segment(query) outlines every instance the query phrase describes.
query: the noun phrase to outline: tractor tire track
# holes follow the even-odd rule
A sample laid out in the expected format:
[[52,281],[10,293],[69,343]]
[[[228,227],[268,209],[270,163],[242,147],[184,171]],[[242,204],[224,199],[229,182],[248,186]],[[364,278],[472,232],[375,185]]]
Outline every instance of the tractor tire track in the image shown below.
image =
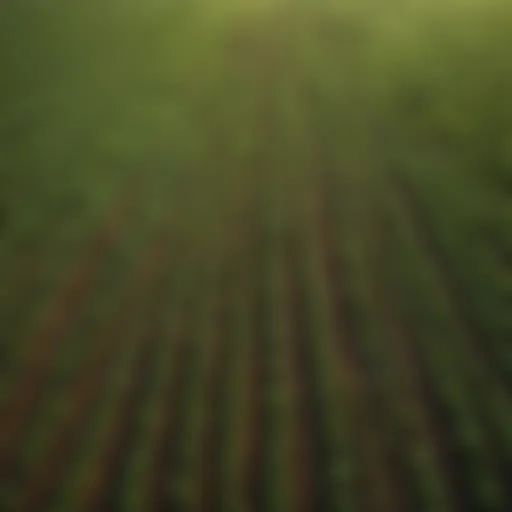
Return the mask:
[[[158,266],[163,270],[164,275],[151,299],[151,304],[148,319],[143,321],[148,325],[142,334],[140,342],[141,347],[135,361],[135,367],[131,369],[130,384],[115,407],[114,418],[101,440],[102,446],[100,459],[95,462],[95,467],[92,471],[92,477],[88,482],[83,496],[75,510],[86,512],[93,510],[106,512],[115,509],[116,501],[116,491],[119,491],[118,477],[122,472],[127,454],[130,449],[135,430],[136,420],[150,375],[159,354],[158,347],[164,330],[165,316],[173,263],[159,258]],[[169,239],[167,233],[162,248],[163,253],[168,253]]]
[[3,481],[9,471],[9,467],[20,436],[44,389],[42,385],[46,374],[54,359],[60,344],[64,342],[65,336],[89,296],[90,292],[107,256],[117,243],[121,235],[123,226],[128,222],[136,204],[136,197],[132,190],[114,210],[94,235],[86,252],[74,265],[60,288],[55,294],[42,319],[37,325],[34,332],[29,336],[27,360],[23,372],[10,391],[8,399],[1,408],[0,415],[4,419],[0,436],[0,479]]
[[161,233],[152,243],[139,265],[138,273],[126,292],[118,312],[108,323],[96,343],[96,348],[72,385],[70,408],[63,421],[38,468],[26,484],[19,510],[33,510],[46,504],[51,500],[56,486],[72,454],[73,447],[79,442],[91,410],[99,398],[104,382],[127,327],[126,319],[135,312],[138,306],[141,294],[149,292],[155,284],[164,254],[162,247],[166,238]]
[[327,498],[322,489],[322,482],[326,480],[325,473],[328,463],[323,445],[323,434],[320,422],[321,414],[318,405],[318,396],[310,361],[311,357],[309,344],[313,341],[308,337],[307,316],[307,306],[304,302],[304,295],[299,256],[301,247],[291,235],[286,241],[286,249],[288,268],[286,279],[287,296],[291,326],[289,355],[292,367],[292,383],[295,418],[294,425],[295,432],[294,441],[294,465],[292,466],[294,491],[294,505],[293,510],[305,512],[315,510],[328,510]]
[[[340,354],[342,380],[352,418],[350,429],[354,438],[354,445],[361,461],[357,494],[364,498],[363,509],[374,511],[395,511],[406,510],[403,493],[403,478],[394,458],[387,434],[387,428],[377,430],[376,426],[386,417],[386,410],[377,393],[376,378],[362,348],[362,318],[359,309],[361,305],[355,303],[356,298],[347,294],[347,289],[341,288],[341,283],[348,283],[349,272],[344,259],[338,251],[335,228],[337,215],[333,209],[339,189],[336,180],[330,177],[328,171],[319,179],[316,203],[316,221],[319,249],[323,262],[336,324],[338,349]],[[367,489],[372,489],[372,493],[368,493]]]

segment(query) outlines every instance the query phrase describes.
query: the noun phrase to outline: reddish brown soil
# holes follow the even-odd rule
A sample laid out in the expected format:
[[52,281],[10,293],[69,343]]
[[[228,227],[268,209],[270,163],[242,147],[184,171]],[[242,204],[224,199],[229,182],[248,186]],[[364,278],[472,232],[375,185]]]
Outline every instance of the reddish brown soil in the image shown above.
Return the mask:
[[131,189],[117,205],[94,234],[87,249],[74,264],[51,300],[41,320],[37,323],[26,344],[28,351],[22,373],[11,390],[7,402],[2,405],[0,416],[4,418],[0,435],[0,479],[8,478],[20,438],[29,422],[31,416],[44,391],[44,379],[56,358],[60,345],[64,342],[67,333],[89,297],[94,284],[102,269],[102,265],[110,251],[115,247],[122,233],[122,229],[129,221],[137,201],[134,193]]
[[117,314],[112,318],[95,344],[95,349],[90,358],[83,366],[72,387],[70,407],[36,471],[30,477],[23,494],[20,510],[32,510],[41,509],[51,499],[75,446],[82,434],[91,410],[103,390],[104,382],[119,346],[127,332],[124,331],[130,326],[127,319],[137,311],[140,305],[141,297],[155,286],[165,260],[165,236],[161,235],[153,243],[140,263],[139,271],[126,293]]

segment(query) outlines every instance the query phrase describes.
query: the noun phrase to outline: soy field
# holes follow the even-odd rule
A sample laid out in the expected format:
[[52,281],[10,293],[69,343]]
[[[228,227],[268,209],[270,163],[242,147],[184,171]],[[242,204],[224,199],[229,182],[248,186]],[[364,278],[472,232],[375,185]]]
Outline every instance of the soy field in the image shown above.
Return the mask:
[[0,512],[29,512],[183,512],[502,512],[512,511],[512,4],[505,0],[168,0],[81,2],[27,0],[0,4]]

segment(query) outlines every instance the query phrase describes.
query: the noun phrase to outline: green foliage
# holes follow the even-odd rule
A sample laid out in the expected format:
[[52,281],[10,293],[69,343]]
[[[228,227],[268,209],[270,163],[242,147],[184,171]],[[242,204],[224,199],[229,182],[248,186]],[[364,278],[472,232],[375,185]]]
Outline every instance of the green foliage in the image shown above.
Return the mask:
[[[241,260],[236,298],[227,298],[236,320],[229,342],[232,360],[224,362],[229,387],[217,417],[227,425],[220,448],[221,498],[228,508],[243,509],[244,438],[250,374],[255,372],[251,354],[260,354],[270,377],[263,383],[262,456],[258,477],[270,510],[284,510],[294,498],[289,437],[294,436],[292,364],[287,358],[291,321],[287,301],[287,242],[299,248],[296,283],[304,304],[305,348],[312,406],[318,412],[316,445],[326,466],[317,478],[332,510],[353,510],[365,501],[354,481],[366,470],[351,442],[357,438],[357,415],[342,371],[352,363],[340,360],[340,341],[352,348],[362,383],[372,389],[379,406],[372,416],[383,421],[379,439],[396,450],[420,510],[449,510],[451,494],[469,488],[467,501],[484,510],[499,510],[508,497],[499,467],[510,466],[512,419],[507,397],[512,375],[512,234],[512,4],[506,0],[285,1],[113,0],[104,3],[24,0],[0,6],[0,240],[0,395],[3,402],[33,362],[39,338],[30,336],[55,298],[70,297],[60,290],[91,239],[116,217],[118,200],[126,198],[139,207],[105,237],[120,235],[110,253],[98,262],[97,282],[84,292],[84,307],[70,319],[56,357],[44,368],[40,407],[22,438],[19,461],[35,474],[74,397],[57,383],[83,372],[84,356],[98,348],[97,339],[130,288],[137,263],[164,217],[172,228],[172,253],[186,254],[174,267],[167,258],[160,264],[177,276],[169,322],[178,325],[184,310],[191,316],[183,334],[171,328],[154,341],[144,404],[135,403],[126,415],[134,433],[127,443],[127,470],[119,475],[120,502],[139,511],[152,492],[141,478],[154,462],[153,434],[169,420],[178,438],[165,441],[172,454],[162,464],[164,490],[184,509],[193,509],[200,500],[201,444],[209,420],[208,390],[217,343],[217,309],[223,286],[220,277],[233,244],[250,241]],[[118,425],[120,398],[139,388],[137,362],[154,319],[150,306],[158,307],[149,286],[133,299],[122,334],[97,378],[106,386],[86,411],[89,421],[78,436],[57,504],[65,509],[87,494],[89,474],[103,461],[104,436]],[[420,383],[410,394],[424,409],[425,423],[442,416],[446,446],[436,446],[435,428],[423,425],[405,405],[399,353],[400,336],[421,362]],[[0,482],[0,509],[23,495],[20,485]],[[267,328],[258,329],[252,303],[261,291]],[[172,359],[184,333],[191,344],[183,361]],[[183,379],[169,405],[167,393],[184,363]],[[462,484],[452,492],[446,477],[459,471]],[[443,450],[451,454],[445,468],[435,453]],[[388,311],[393,309],[400,334],[394,333]],[[255,292],[248,283],[260,280],[262,288]],[[264,259],[258,276],[252,262]],[[386,298],[375,290],[386,287]]]

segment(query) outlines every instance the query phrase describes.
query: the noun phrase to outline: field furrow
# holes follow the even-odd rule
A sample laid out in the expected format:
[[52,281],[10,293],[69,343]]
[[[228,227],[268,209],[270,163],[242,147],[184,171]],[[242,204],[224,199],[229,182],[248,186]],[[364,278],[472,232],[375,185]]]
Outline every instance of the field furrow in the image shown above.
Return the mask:
[[0,419],[0,512],[508,512],[512,510],[512,202],[512,60],[512,8],[506,0],[355,1],[198,0],[88,3],[53,0],[49,2],[4,2],[0,8]]

